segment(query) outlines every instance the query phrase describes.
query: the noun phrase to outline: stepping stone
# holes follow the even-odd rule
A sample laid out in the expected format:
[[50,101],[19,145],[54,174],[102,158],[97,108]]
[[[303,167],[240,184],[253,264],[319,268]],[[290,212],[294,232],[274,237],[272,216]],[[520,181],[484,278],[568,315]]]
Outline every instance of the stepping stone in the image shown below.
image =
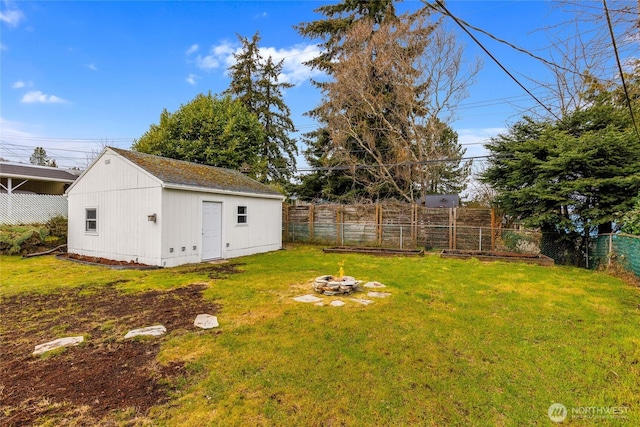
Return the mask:
[[64,347],[78,345],[85,340],[83,336],[77,336],[75,337],[68,337],[57,339],[53,341],[35,346],[34,352],[32,353],[35,357],[49,351],[59,348]]
[[363,287],[368,288],[384,288],[387,286],[383,284],[375,281],[371,282],[368,282],[363,285]]
[[214,316],[207,314],[199,314],[196,318],[194,322],[194,326],[204,329],[209,329],[214,328],[219,326],[218,320],[216,316]]
[[352,301],[359,303],[366,306],[374,302],[375,301],[365,299],[351,298]]
[[310,294],[306,294],[308,295],[305,295],[293,298],[295,301],[300,302],[310,303],[314,303],[322,301],[322,299]]
[[166,333],[166,328],[161,325],[152,326],[139,329],[131,330],[126,334],[124,338],[126,339],[141,335],[148,336],[160,336]]
[[340,307],[345,305],[345,303],[343,301],[339,300],[335,300],[330,303],[330,306],[336,307]]
[[369,297],[380,298],[385,298],[392,295],[390,294],[392,293],[384,292],[377,292],[371,291],[367,293],[368,298]]

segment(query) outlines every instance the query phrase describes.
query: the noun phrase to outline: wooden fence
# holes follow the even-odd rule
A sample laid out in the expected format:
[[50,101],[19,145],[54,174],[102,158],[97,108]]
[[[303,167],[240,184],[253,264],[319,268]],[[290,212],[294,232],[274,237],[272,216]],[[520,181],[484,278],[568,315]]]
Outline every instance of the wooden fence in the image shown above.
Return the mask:
[[429,249],[493,250],[496,245],[496,236],[500,235],[492,209],[452,208],[426,208],[415,204],[395,203],[342,205],[333,204],[311,205],[283,205],[283,242],[318,242],[340,245],[358,245],[407,248],[425,247]]

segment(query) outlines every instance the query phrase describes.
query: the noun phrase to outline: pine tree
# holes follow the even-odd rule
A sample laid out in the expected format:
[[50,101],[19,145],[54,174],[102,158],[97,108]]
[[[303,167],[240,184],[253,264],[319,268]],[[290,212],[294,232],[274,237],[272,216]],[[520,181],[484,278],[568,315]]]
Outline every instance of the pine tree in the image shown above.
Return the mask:
[[[506,134],[493,138],[487,146],[494,156],[482,179],[498,190],[497,203],[510,215],[542,230],[581,239],[580,245],[584,245],[592,232],[609,233],[624,214],[632,209],[635,195],[640,192],[640,142],[629,112],[626,95],[621,95],[621,88],[603,87],[599,82],[592,82],[590,92],[581,95],[589,98],[588,107],[574,111],[558,122],[536,121],[526,118],[512,126]],[[638,73],[630,80],[632,93],[638,93]],[[637,111],[637,98],[632,95],[633,107]]]
[[57,167],[55,159],[50,159],[47,154],[45,149],[42,147],[35,147],[34,151],[30,157],[30,163],[35,165],[44,166]]
[[321,130],[304,135],[309,148],[304,152],[309,164],[317,168],[316,177],[304,177],[297,192],[300,196],[309,193],[302,187],[311,183],[324,185],[323,198],[336,199],[351,199],[366,197],[371,199],[394,198],[412,201],[421,195],[436,191],[463,189],[470,172],[470,163],[462,161],[463,150],[457,142],[457,136],[440,117],[444,108],[452,109],[469,82],[460,68],[461,51],[450,33],[445,32],[438,24],[430,22],[428,8],[397,16],[392,1],[355,2],[346,1],[336,5],[327,6],[317,9],[328,18],[299,26],[300,34],[323,38],[325,53],[308,63],[330,75],[330,80],[315,83],[323,93],[323,100],[318,108],[306,113],[321,123]]
[[283,98],[283,90],[293,87],[291,83],[278,81],[283,69],[283,60],[276,63],[271,57],[264,59],[260,56],[259,43],[261,39],[257,31],[251,39],[238,36],[242,44],[242,50],[234,56],[237,62],[228,69],[231,75],[231,82],[229,87],[225,92],[241,102],[249,111],[255,114],[264,128],[265,137],[261,144],[261,160],[263,173],[258,178],[264,182],[277,182],[283,184],[288,182],[295,172],[296,168],[296,162],[295,157],[298,153],[295,139],[290,137],[290,133],[295,132],[295,127],[290,117],[290,110]]
[[[299,24],[296,28],[301,35],[308,38],[325,40],[320,44],[321,54],[305,64],[332,76],[333,65],[339,58],[343,51],[344,40],[349,31],[358,23],[367,20],[379,25],[385,22],[397,19],[393,0],[375,0],[369,1],[345,0],[337,4],[322,6],[314,11],[324,15],[324,19]],[[301,182],[294,191],[303,199],[325,199],[332,200],[355,199],[365,195],[364,185],[358,185],[354,169],[350,173],[340,161],[332,157],[330,136],[325,112],[321,106],[305,114],[320,123],[321,128],[303,135],[303,141],[308,148],[303,152],[308,164],[318,170],[300,178]],[[329,82],[312,81],[320,90],[325,91]]]

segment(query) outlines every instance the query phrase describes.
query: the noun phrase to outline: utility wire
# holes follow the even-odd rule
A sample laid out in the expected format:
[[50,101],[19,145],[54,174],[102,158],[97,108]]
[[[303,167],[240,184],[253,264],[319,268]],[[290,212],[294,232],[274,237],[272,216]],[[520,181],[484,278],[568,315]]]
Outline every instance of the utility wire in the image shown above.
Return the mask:
[[350,166],[346,165],[323,167],[315,167],[298,169],[298,172],[329,171],[372,169],[382,167],[392,167],[417,166],[431,164],[457,162],[476,160],[487,160],[499,158],[510,158],[514,156],[511,154],[507,154],[503,155],[487,155],[456,158],[433,159],[417,161],[385,164],[363,164]]
[[628,91],[626,83],[622,66],[620,60],[617,47],[612,25],[610,18],[609,11],[607,5],[606,0],[603,0],[603,4],[606,17],[611,38],[616,60],[620,74],[621,79],[625,96],[630,113],[633,125],[637,136],[640,142],[640,134],[637,127],[634,113]]
[[[505,68],[502,64],[466,27],[460,20],[449,11],[440,0],[435,0],[436,4],[442,9],[441,11],[454,20],[459,27],[494,61],[506,74],[539,104],[561,123],[562,121],[551,109],[544,104],[531,92],[510,72]],[[427,4],[435,10],[438,11],[432,4]]]
[[[551,67],[561,70],[580,75],[582,77],[594,77],[566,67],[565,67],[554,62],[546,59],[533,53],[510,42],[506,40],[500,38],[492,34],[487,31],[473,25],[460,18],[454,18],[467,27],[479,32],[498,42],[506,45],[517,51],[527,55]],[[452,17],[452,15],[448,15]]]

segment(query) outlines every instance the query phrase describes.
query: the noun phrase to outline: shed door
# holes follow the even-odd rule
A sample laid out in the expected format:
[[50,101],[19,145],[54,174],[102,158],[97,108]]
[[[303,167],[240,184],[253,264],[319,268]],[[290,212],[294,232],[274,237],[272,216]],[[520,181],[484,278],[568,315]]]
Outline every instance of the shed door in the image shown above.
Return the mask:
[[221,258],[222,236],[222,203],[214,202],[203,202],[202,235],[202,260]]

